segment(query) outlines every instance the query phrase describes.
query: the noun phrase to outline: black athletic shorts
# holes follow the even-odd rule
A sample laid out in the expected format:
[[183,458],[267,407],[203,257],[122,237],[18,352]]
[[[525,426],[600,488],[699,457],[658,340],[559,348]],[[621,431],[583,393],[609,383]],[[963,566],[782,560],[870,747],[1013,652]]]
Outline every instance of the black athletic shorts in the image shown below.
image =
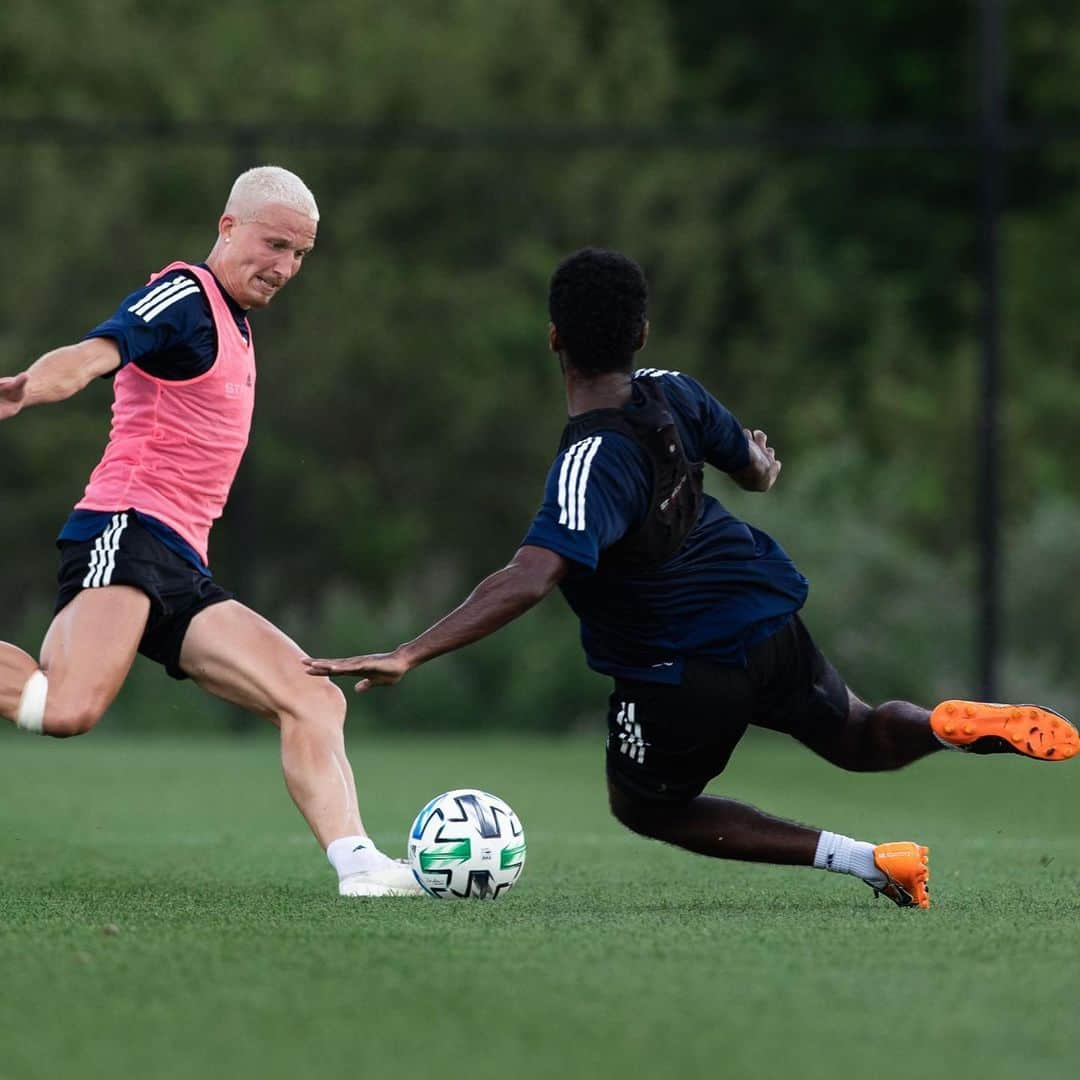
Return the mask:
[[848,691],[841,677],[816,647],[797,614],[778,632],[749,648],[747,668],[715,664],[698,658],[686,661],[681,686],[617,679],[609,702],[606,762],[609,781],[632,798],[654,802],[685,803],[696,797],[725,768],[733,750],[750,723],[767,727],[813,743],[815,733],[844,726],[848,713]]
[[163,665],[170,676],[177,679],[187,678],[179,665],[181,647],[190,622],[202,609],[234,597],[160,541],[140,523],[133,511],[115,514],[109,527],[97,537],[87,541],[60,540],[59,590],[55,610],[58,614],[83,589],[120,585],[132,586],[144,592],[151,600],[147,626],[137,651]]

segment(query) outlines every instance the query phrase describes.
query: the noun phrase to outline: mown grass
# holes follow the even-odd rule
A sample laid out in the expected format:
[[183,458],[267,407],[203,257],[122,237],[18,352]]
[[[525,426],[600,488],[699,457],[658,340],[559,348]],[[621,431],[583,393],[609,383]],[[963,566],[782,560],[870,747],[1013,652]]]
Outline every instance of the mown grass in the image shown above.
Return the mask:
[[955,1077],[1066,1077],[1080,1069],[1073,1005],[1080,986],[1078,768],[944,754],[900,774],[872,777],[841,774],[781,738],[764,734],[744,742],[718,789],[770,810],[870,840],[915,838],[931,846],[933,909],[902,912],[852,879],[808,871],[714,862],[641,840],[622,830],[605,812],[600,738],[364,738],[351,744],[368,827],[386,850],[401,853],[411,815],[435,792],[457,786],[484,786],[508,799],[526,823],[529,864],[516,890],[497,904],[338,900],[331,870],[283,791],[273,738],[90,737],[61,744],[0,731],[0,1078],[109,1077],[544,1077]]

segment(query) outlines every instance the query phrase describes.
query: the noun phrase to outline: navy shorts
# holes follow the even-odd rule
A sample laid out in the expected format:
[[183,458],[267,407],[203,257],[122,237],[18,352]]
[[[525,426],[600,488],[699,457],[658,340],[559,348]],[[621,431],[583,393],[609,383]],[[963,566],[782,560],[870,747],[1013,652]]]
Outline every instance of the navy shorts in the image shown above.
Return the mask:
[[685,803],[699,795],[707,784],[724,770],[734,749],[750,723],[789,734],[812,746],[821,737],[844,726],[849,711],[847,686],[816,646],[796,614],[780,631],[747,649],[747,668],[718,664],[692,657],[685,662],[682,684],[671,685],[616,679],[608,710],[607,767],[608,781],[632,798],[653,802]]
[[82,590],[123,584],[139,589],[150,598],[150,610],[147,625],[138,649],[141,654],[163,665],[170,676],[179,680],[189,677],[179,668],[180,653],[188,627],[195,615],[211,605],[232,599],[232,595],[164,544],[141,524],[133,511],[114,514],[111,524],[97,537],[84,541],[61,540],[57,543],[60,550],[59,591],[54,612],[61,612]]

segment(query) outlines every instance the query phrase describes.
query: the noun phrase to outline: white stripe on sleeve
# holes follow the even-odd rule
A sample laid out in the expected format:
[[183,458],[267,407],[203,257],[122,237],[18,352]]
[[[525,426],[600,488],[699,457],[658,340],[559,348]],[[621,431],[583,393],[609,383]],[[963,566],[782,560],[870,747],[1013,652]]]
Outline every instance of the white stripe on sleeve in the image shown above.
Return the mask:
[[577,530],[585,531],[586,526],[586,498],[588,478],[592,463],[598,451],[602,440],[597,436],[594,443],[585,456],[577,489]]
[[577,531],[577,500],[576,495],[578,479],[580,472],[582,459],[591,443],[591,437],[576,445],[573,459],[568,479],[567,528],[571,530]]
[[559,476],[557,497],[560,510],[559,524],[564,526],[567,522],[567,478],[572,462],[572,458],[580,444],[575,444],[569,448],[564,456]]
[[558,487],[558,501],[560,509],[559,523],[576,532],[585,529],[585,499],[588,476],[592,461],[602,442],[601,436],[590,436],[570,447],[566,453],[560,473]]
[[156,286],[137,302],[128,308],[129,312],[141,315],[146,308],[152,306],[156,300],[161,298],[165,292],[176,288],[191,280],[186,277],[179,276]]
[[173,291],[164,296],[160,302],[145,312],[142,317],[148,323],[159,314],[177,302],[201,290],[197,283],[190,283],[188,287]]

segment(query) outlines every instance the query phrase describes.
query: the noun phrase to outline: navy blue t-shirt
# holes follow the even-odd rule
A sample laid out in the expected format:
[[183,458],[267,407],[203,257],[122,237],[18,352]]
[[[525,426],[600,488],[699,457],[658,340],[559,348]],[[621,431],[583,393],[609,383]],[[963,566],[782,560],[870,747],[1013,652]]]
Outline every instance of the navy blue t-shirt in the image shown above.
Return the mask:
[[[687,657],[701,657],[728,664],[745,664],[745,648],[781,627],[804,603],[809,589],[806,580],[774,539],[735,517],[714,498],[704,495],[701,517],[677,554],[667,562],[647,570],[627,571],[600,566],[601,553],[643,522],[651,503],[651,465],[645,450],[628,436],[616,431],[598,431],[558,454],[547,477],[544,501],[522,543],[551,549],[571,561],[571,569],[560,588],[581,622],[582,642],[590,667],[605,674],[644,681],[678,684]],[[747,467],[751,458],[745,434],[734,416],[693,379],[678,372],[641,369],[634,378],[657,378],[669,403],[688,458],[733,474]]]
[[[198,280],[189,271],[177,270],[141,287],[124,299],[115,313],[84,336],[84,340],[92,338],[109,338],[115,342],[120,352],[122,368],[131,362],[153,377],[169,381],[187,380],[202,375],[214,365],[218,347],[216,331],[209,303]],[[245,312],[219,284],[219,289],[244,339],[249,339]],[[210,270],[204,263],[199,268]]]
[[[218,348],[217,335],[209,302],[197,278],[188,271],[178,269],[138,289],[123,300],[114,314],[85,335],[83,339],[108,338],[114,341],[119,349],[122,367],[132,363],[153,377],[167,381],[182,381],[195,378],[210,370],[216,360]],[[75,509],[62,527],[58,540],[86,541],[100,535],[109,525],[114,513]],[[204,574],[209,575],[208,569],[193,548],[171,528],[149,515],[138,513],[139,518],[158,539]],[[218,283],[218,287],[244,339],[249,339],[246,313]],[[116,512],[129,509],[118,505]]]

